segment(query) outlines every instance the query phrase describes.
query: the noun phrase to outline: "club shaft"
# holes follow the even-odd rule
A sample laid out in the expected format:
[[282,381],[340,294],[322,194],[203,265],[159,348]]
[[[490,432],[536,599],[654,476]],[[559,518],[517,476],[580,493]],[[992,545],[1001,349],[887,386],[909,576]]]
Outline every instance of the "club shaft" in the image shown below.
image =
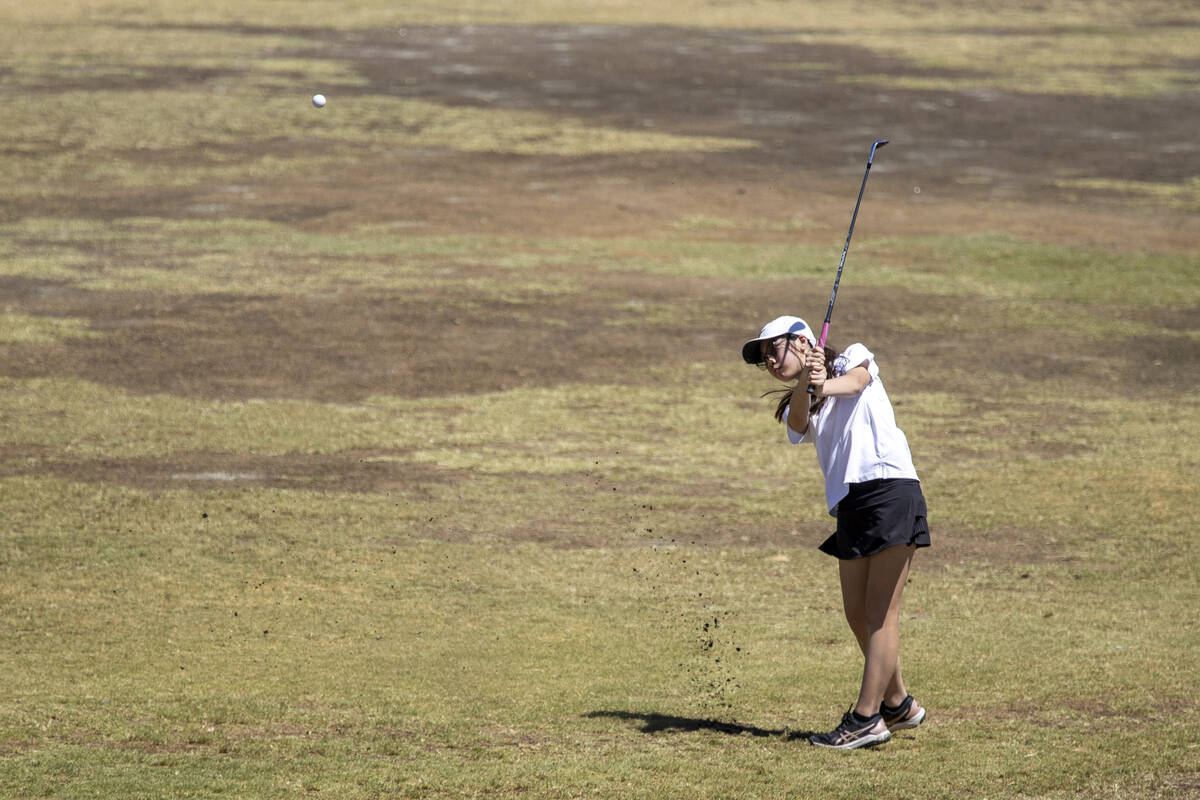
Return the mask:
[[[830,300],[818,343],[818,350],[823,352],[843,270],[858,213],[860,208],[875,153],[878,148],[887,144],[888,140],[882,139],[875,141],[871,146],[866,167],[854,209],[846,240],[839,263],[832,291]],[[811,383],[808,387],[808,394],[815,395],[815,388]]]
[[876,140],[871,147],[868,160],[856,202],[844,247],[842,252],[821,334],[819,341],[819,350],[824,348],[840,282],[857,217],[861,204],[876,149],[886,144],[888,140]]

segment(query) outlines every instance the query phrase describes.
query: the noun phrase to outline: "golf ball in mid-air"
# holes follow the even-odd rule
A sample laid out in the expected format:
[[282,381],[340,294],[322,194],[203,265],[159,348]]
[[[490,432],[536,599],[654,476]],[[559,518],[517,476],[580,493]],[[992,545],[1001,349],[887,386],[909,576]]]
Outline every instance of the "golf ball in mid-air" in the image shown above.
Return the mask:
[[312,102],[315,107],[320,108],[326,106],[326,97],[322,94],[315,94],[312,98]]

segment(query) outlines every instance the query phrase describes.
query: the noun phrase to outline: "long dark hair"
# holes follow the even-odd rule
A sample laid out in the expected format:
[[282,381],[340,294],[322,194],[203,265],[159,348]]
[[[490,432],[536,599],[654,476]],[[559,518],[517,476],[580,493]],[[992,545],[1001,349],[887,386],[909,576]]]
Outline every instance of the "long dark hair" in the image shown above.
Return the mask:
[[[778,422],[784,422],[784,414],[788,407],[792,403],[794,395],[798,389],[809,404],[809,415],[817,413],[826,401],[826,396],[810,400],[807,394],[807,386],[798,386],[790,388],[774,390],[764,393],[763,397],[774,394],[781,394],[774,415]],[[839,353],[827,343],[823,350],[827,379],[833,376],[833,364]]]

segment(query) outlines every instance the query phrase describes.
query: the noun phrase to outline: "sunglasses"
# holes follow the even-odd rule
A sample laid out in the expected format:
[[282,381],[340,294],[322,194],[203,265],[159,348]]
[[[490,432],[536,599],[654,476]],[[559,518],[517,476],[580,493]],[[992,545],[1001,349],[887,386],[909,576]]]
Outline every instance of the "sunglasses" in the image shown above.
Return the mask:
[[788,334],[763,342],[760,346],[760,360],[756,365],[765,370],[768,358],[774,358],[777,362],[783,359],[782,352],[786,352],[786,348],[794,341],[801,337],[797,334]]

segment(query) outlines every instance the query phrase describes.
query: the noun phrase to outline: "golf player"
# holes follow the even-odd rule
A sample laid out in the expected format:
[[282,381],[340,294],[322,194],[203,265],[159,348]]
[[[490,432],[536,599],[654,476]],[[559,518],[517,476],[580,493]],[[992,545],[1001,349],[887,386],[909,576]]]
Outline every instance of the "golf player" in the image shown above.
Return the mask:
[[813,442],[824,478],[827,509],[837,521],[836,530],[818,549],[838,559],[844,613],[863,653],[865,664],[858,700],[832,732],[811,735],[811,744],[836,749],[852,749],[886,743],[894,731],[916,728],[927,714],[908,692],[902,679],[899,656],[899,606],[915,549],[930,546],[925,502],[906,438],[898,427],[873,354],[863,344],[855,343],[840,354],[828,347],[819,353],[816,338],[805,320],[785,315],[766,324],[757,337],[746,342],[741,353],[745,362],[762,367],[786,385],[775,413],[791,443]]

